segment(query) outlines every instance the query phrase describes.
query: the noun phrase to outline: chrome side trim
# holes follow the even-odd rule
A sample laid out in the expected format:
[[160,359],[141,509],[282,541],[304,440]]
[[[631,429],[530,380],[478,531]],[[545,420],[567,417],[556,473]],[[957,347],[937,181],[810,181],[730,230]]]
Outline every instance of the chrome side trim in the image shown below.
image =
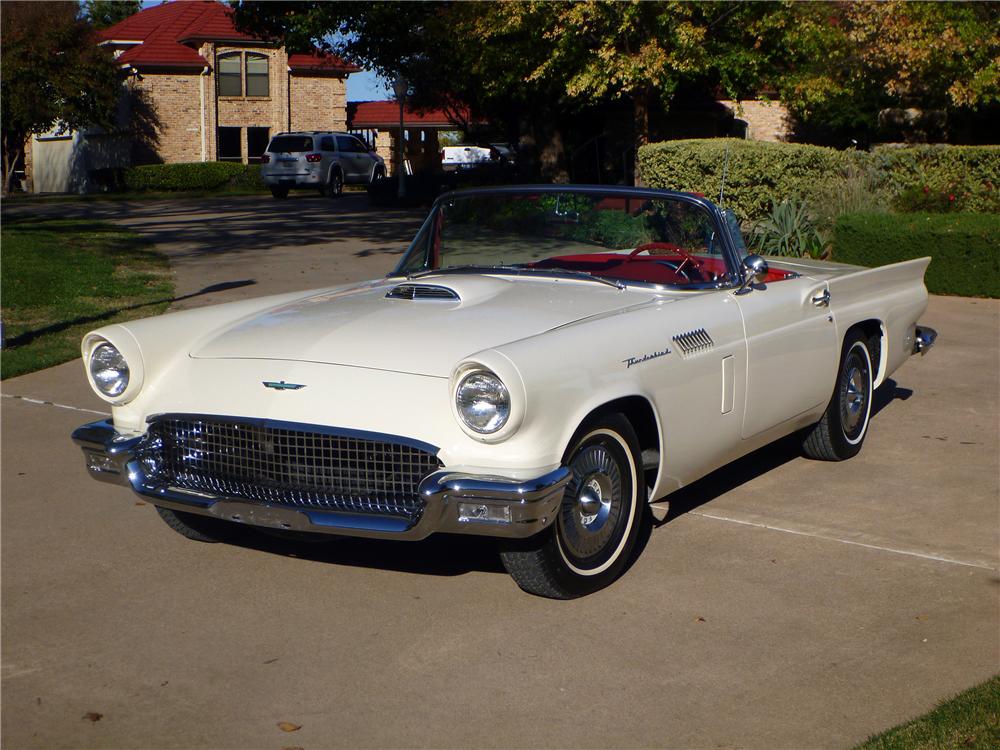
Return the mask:
[[924,355],[934,344],[938,335],[936,331],[929,327],[917,325],[915,333],[912,354],[919,354]]
[[[171,487],[156,487],[148,483],[143,461],[136,459],[145,436],[119,434],[109,419],[80,426],[71,437],[85,452],[108,461],[87,462],[90,473],[96,480],[128,486],[155,505],[232,522],[283,530],[399,540],[418,540],[436,532],[458,533],[510,538],[524,538],[540,532],[554,521],[572,472],[566,467],[559,467],[536,478],[519,480],[499,475],[478,475],[440,470],[425,477],[419,485],[419,492],[426,503],[424,511],[414,524],[401,517],[254,504],[241,499]],[[508,506],[511,523],[480,523],[458,520],[458,503],[467,500]],[[99,463],[105,468],[95,468],[92,463]]]

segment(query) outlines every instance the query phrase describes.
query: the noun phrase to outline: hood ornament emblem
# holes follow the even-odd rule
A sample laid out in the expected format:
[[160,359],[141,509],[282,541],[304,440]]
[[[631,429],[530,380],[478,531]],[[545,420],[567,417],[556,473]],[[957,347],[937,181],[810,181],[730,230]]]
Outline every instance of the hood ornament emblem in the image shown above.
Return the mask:
[[288,390],[297,390],[306,387],[304,384],[287,383],[283,381],[263,381],[262,384],[267,388],[273,389],[281,391]]

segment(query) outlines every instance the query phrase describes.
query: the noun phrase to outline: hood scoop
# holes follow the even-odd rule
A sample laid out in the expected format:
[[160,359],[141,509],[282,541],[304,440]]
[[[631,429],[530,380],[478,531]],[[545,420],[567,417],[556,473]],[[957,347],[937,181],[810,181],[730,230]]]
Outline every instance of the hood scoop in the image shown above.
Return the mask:
[[461,301],[460,296],[452,289],[444,286],[427,284],[416,284],[408,283],[395,286],[386,293],[385,297],[389,299],[401,299],[413,301],[449,301],[456,302]]

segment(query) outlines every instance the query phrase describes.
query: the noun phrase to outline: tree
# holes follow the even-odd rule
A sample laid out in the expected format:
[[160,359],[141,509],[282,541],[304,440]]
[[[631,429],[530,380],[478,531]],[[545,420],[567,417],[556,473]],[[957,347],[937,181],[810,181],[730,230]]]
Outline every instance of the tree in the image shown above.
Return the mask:
[[0,6],[0,33],[3,38],[0,87],[0,112],[5,180],[3,189],[9,193],[15,168],[23,156],[27,140],[33,134],[45,132],[57,124],[70,130],[93,125],[109,127],[113,125],[121,91],[121,80],[111,54],[97,46],[91,26],[77,17],[78,5],[72,2],[3,2]]
[[633,108],[636,146],[649,141],[651,108],[656,105],[666,108],[681,82],[697,81],[724,89],[733,96],[755,88],[772,64],[769,59],[780,27],[759,23],[775,10],[771,3],[595,2],[559,3],[522,0],[515,2],[345,3],[339,2],[237,3],[237,19],[258,34],[264,29],[292,45],[331,44],[339,52],[391,78],[398,70],[413,84],[415,102],[441,105],[457,99],[471,106],[476,113],[509,122],[526,117],[551,145],[561,142],[558,120],[589,106],[625,101]]
[[960,114],[1000,103],[1000,4],[993,2],[892,2],[795,3],[782,41],[784,66],[777,86],[782,99],[799,120],[807,124],[824,123],[828,128],[876,130],[880,111],[890,108],[911,108]]
[[94,28],[101,29],[109,27],[140,11],[142,7],[142,0],[85,0],[82,4],[82,12]]

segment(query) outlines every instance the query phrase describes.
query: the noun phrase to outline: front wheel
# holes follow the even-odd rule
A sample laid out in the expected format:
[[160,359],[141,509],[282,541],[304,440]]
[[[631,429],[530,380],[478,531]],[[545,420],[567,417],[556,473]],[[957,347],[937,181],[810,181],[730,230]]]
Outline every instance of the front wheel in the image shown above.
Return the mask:
[[381,179],[385,177],[385,168],[379,165],[373,169],[371,183],[374,183]]
[[802,444],[804,453],[811,458],[822,460],[837,461],[851,458],[860,451],[869,426],[873,388],[873,365],[869,341],[859,329],[849,333],[845,339],[835,389],[826,411],[820,421],[807,431]]
[[613,582],[627,566],[645,517],[645,489],[641,478],[638,442],[631,424],[619,413],[612,412],[592,421],[578,432],[565,459],[572,473],[555,521],[548,530],[526,540],[506,544],[501,551],[502,562],[517,584],[528,593],[555,599],[570,599],[594,592]]
[[219,542],[226,538],[231,532],[226,521],[181,511],[177,511],[159,506],[155,506],[157,512],[164,522],[172,529],[183,536],[191,540],[209,543]]

